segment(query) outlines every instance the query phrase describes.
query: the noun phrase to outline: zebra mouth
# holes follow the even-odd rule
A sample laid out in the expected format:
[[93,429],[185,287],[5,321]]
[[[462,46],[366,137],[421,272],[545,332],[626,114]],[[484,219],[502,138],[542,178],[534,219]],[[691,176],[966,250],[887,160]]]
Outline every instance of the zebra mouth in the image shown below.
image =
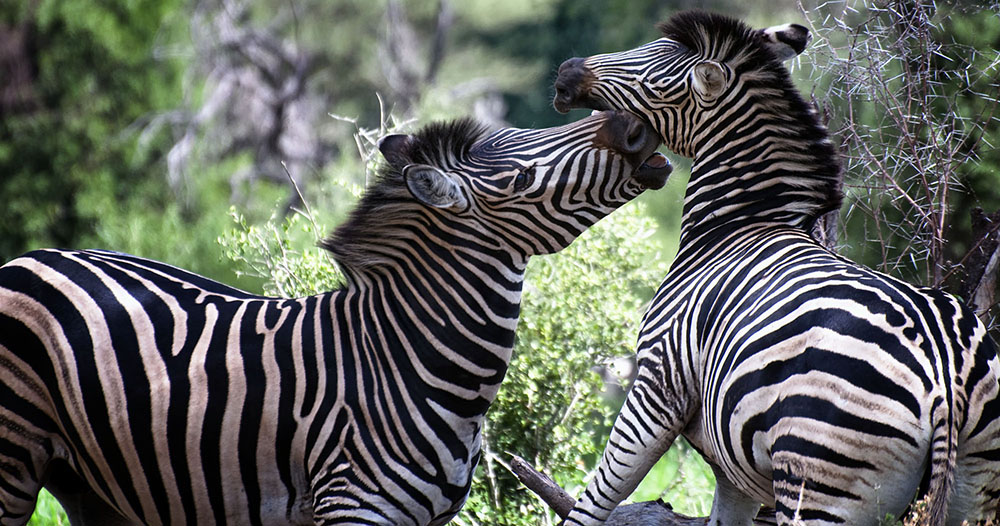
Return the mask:
[[651,189],[655,190],[663,187],[672,171],[672,167],[667,158],[662,154],[658,152],[653,152],[642,164],[633,175],[633,178],[641,185],[647,189]]

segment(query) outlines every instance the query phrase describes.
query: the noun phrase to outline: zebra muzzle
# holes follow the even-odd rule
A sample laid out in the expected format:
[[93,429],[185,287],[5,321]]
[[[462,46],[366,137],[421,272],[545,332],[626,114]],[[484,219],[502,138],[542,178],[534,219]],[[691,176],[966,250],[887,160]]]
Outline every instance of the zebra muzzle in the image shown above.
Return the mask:
[[633,175],[637,182],[647,189],[659,189],[663,187],[668,179],[672,171],[672,166],[667,158],[662,153],[654,152],[640,166]]
[[578,57],[567,60],[560,66],[554,86],[555,93],[553,99],[553,106],[559,113],[567,113],[570,109],[579,108],[589,108],[598,110],[611,109],[599,101],[589,96],[589,86],[595,79],[594,74],[585,66],[585,59]]
[[605,121],[603,126],[596,132],[595,145],[607,148],[622,156],[629,166],[633,168],[632,179],[646,189],[660,189],[673,169],[666,157],[656,151],[661,144],[660,137],[651,126],[634,114],[620,110],[602,112]]

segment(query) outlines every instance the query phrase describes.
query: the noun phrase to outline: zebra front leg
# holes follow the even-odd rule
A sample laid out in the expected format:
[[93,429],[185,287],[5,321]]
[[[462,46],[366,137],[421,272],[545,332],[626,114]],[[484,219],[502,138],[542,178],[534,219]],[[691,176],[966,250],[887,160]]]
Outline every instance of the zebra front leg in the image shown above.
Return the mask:
[[565,521],[564,525],[597,525],[603,523],[618,504],[630,495],[652,467],[667,450],[683,428],[690,413],[686,409],[693,398],[679,397],[668,399],[673,390],[663,387],[665,375],[659,367],[643,367],[644,361],[640,355],[638,375],[616,420],[597,471]]

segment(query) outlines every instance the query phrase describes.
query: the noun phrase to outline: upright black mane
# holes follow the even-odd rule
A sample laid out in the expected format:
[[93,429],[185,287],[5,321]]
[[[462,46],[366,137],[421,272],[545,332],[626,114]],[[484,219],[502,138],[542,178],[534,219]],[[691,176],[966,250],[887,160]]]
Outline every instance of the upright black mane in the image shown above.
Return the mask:
[[486,127],[472,118],[467,117],[449,121],[430,123],[410,137],[408,152],[410,163],[424,163],[446,169],[448,165],[464,159],[475,144],[484,138],[487,132]]
[[741,20],[720,14],[697,10],[680,12],[656,26],[664,36],[681,44],[698,54],[708,59],[730,63],[741,70],[756,69],[769,62],[779,63],[771,51],[764,45],[765,41],[760,31],[750,27]]
[[424,207],[411,196],[402,177],[402,169],[409,164],[425,164],[434,166],[446,171],[452,169],[466,157],[474,145],[482,139],[486,132],[484,126],[469,117],[456,120],[429,124],[407,138],[405,146],[379,167],[374,180],[344,222],[318,245],[330,252],[349,278],[352,270],[358,270],[377,264],[381,261],[376,252],[371,249],[372,245],[401,237],[406,231],[399,226],[403,219],[412,216],[413,212]]
[[782,96],[768,96],[764,106],[770,114],[779,117],[781,133],[814,158],[816,163],[809,179],[824,181],[826,201],[816,204],[815,212],[811,216],[812,222],[825,213],[839,208],[842,201],[842,170],[838,154],[830,141],[826,127],[820,122],[815,108],[804,100],[793,84],[787,69],[768,47],[761,31],[751,28],[739,19],[699,10],[683,11],[657,25],[664,36],[681,44],[706,59],[726,63],[741,75],[752,72],[744,77],[749,88],[764,88],[781,90]]

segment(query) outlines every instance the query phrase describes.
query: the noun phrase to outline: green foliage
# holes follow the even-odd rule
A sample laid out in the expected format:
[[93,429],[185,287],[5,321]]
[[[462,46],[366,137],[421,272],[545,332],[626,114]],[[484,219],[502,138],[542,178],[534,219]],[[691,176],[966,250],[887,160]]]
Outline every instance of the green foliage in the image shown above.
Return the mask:
[[34,513],[27,524],[29,526],[69,526],[69,521],[64,511],[56,499],[47,491],[43,489],[39,494]]
[[561,253],[532,259],[528,269],[514,356],[497,398],[489,412],[484,441],[484,455],[469,502],[456,524],[529,525],[552,523],[553,517],[542,502],[527,490],[504,467],[509,453],[518,454],[566,487],[580,486],[599,455],[615,412],[600,396],[612,360],[633,355],[635,337],[645,304],[666,271],[650,238],[656,227],[638,203],[632,203],[602,220]]
[[230,213],[237,226],[219,238],[219,244],[223,247],[225,256],[238,265],[237,275],[260,279],[264,294],[285,297],[293,297],[311,295],[336,289],[343,285],[343,277],[330,256],[314,244],[325,229],[319,226],[312,215],[306,212],[296,212],[283,220],[274,215],[261,226],[248,224],[247,219],[233,208]]
[[181,1],[132,2],[115,6],[79,1],[6,2],[0,9],[0,30],[23,35],[24,46],[14,46],[9,61],[32,72],[16,79],[15,96],[4,100],[0,122],[0,173],[4,177],[0,190],[0,233],[0,260],[6,260],[25,250],[42,246],[100,245],[96,231],[104,219],[103,212],[89,207],[85,197],[93,195],[96,184],[119,204],[157,210],[163,203],[163,184],[156,192],[156,201],[134,196],[137,189],[148,189],[152,183],[147,177],[151,159],[166,146],[162,133],[144,137],[140,146],[136,125],[153,112],[169,109],[178,99],[179,67],[175,60],[154,57],[153,48],[169,12],[175,12]]
[[631,496],[633,503],[660,499],[671,504],[673,509],[679,513],[691,516],[709,516],[715,488],[714,474],[709,466],[695,450],[681,437],[658,462]]

